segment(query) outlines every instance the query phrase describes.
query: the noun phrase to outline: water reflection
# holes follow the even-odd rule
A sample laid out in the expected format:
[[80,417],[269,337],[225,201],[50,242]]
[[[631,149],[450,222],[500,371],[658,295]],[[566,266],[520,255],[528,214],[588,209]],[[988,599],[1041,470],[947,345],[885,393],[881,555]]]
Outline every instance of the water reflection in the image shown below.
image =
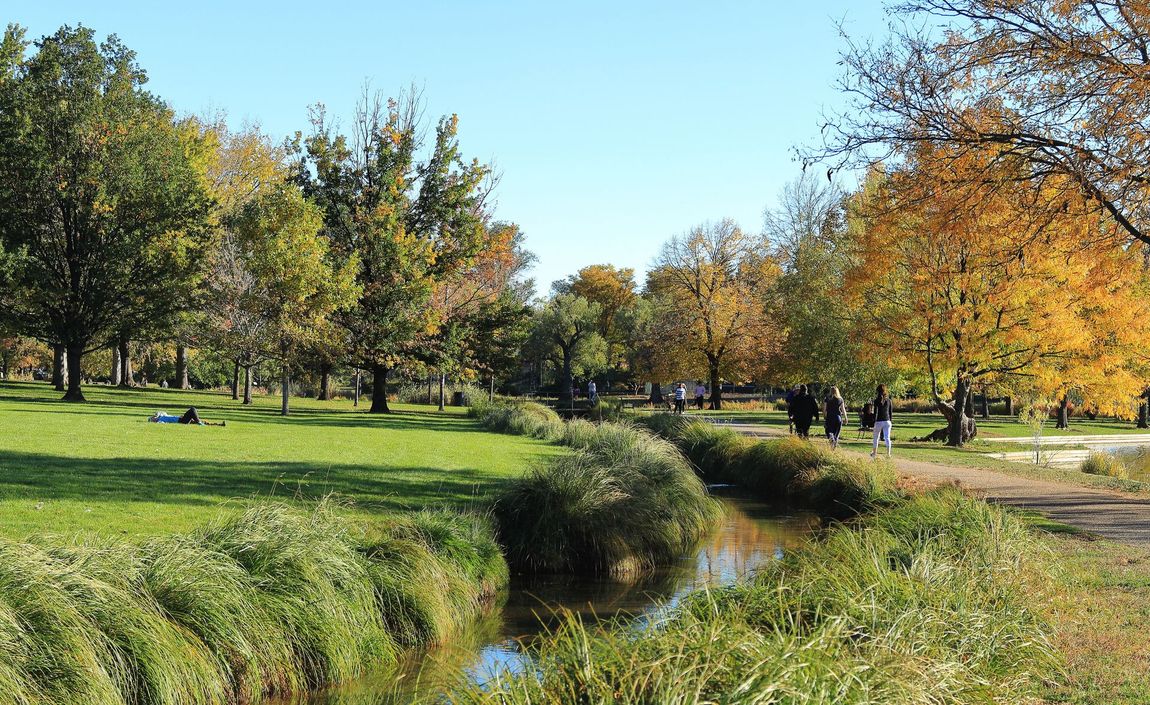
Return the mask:
[[722,526],[678,562],[637,583],[569,576],[526,576],[513,578],[503,605],[451,645],[412,655],[399,667],[342,687],[290,701],[294,705],[396,705],[441,692],[463,673],[480,683],[500,669],[521,669],[528,665],[519,646],[560,623],[564,609],[590,622],[619,618],[634,618],[639,625],[656,618],[675,606],[685,595],[702,587],[729,584],[753,572],[758,567],[778,558],[787,550],[807,540],[819,525],[816,516],[781,513],[764,503],[738,496],[731,488],[717,487],[711,489],[723,502],[727,510]]

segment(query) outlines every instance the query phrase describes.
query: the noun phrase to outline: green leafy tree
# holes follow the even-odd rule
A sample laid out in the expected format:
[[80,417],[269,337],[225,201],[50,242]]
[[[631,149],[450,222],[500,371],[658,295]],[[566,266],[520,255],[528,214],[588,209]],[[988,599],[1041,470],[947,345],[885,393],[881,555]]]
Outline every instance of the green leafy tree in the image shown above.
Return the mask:
[[262,348],[266,356],[279,362],[281,372],[282,414],[288,415],[292,365],[301,349],[321,335],[330,316],[353,305],[359,293],[354,275],[357,264],[354,257],[337,268],[330,263],[327,241],[319,235],[323,221],[322,210],[305,199],[297,187],[285,185],[250,202],[240,213],[235,225],[240,256],[254,283],[244,303],[249,313],[263,322]]
[[533,321],[531,343],[542,357],[552,362],[558,370],[559,398],[565,401],[570,400],[575,375],[592,374],[602,369],[606,362],[606,343],[597,330],[601,314],[601,306],[574,294],[556,294],[536,312]]
[[173,316],[184,309],[199,277],[209,200],[188,154],[196,149],[167,106],[142,88],[146,79],[132,52],[114,37],[97,46],[91,29],[65,27],[36,43],[36,52],[28,56],[22,28],[9,26],[0,45],[0,274],[0,316],[26,335],[64,346],[67,357],[67,400],[83,402],[81,358],[87,349],[104,344],[121,331],[136,329]]
[[438,309],[430,303],[437,284],[447,280],[470,263],[483,241],[483,186],[490,170],[476,161],[466,162],[461,158],[457,139],[458,121],[454,115],[439,120],[428,158],[419,160],[416,153],[422,136],[418,118],[422,108],[417,95],[385,103],[378,97],[365,96],[359,107],[352,138],[337,134],[325,119],[322,108],[313,116],[313,133],[303,141],[299,177],[306,193],[324,209],[324,232],[338,258],[356,259],[356,277],[360,293],[356,304],[337,318],[347,331],[352,359],[373,373],[371,413],[387,413],[387,386],[389,373],[396,366],[415,357],[421,340],[435,332],[441,321]]

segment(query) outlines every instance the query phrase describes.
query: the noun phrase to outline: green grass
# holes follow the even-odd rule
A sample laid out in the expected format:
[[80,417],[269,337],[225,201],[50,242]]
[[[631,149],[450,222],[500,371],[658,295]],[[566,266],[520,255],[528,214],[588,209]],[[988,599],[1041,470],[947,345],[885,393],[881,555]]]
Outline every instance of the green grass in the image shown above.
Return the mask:
[[[410,511],[434,506],[479,506],[532,463],[560,452],[555,447],[532,439],[488,433],[457,408],[441,414],[432,408],[398,404],[394,415],[369,415],[346,400],[326,402],[292,398],[292,415],[280,418],[278,397],[257,397],[253,407],[244,407],[225,394],[155,389],[121,390],[98,386],[85,388],[88,404],[67,404],[48,384],[2,382],[0,394],[0,536],[21,537],[45,531],[64,535],[89,530],[107,535],[145,536],[190,530],[220,513],[235,514],[252,498],[273,498],[306,504],[331,493],[354,502],[349,514],[367,517],[379,512]],[[155,424],[145,421],[156,410],[180,412],[195,405],[206,420],[227,420],[226,428]]]

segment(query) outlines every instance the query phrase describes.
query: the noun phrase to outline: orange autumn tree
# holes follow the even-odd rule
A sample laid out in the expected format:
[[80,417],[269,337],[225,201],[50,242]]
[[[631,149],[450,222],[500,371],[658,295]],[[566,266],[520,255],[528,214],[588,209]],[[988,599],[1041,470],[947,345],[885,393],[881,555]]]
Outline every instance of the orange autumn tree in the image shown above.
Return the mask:
[[748,379],[764,369],[776,346],[778,332],[767,310],[767,291],[780,272],[777,263],[768,256],[763,238],[744,233],[732,220],[724,220],[695,227],[684,235],[672,238],[664,247],[653,270],[648,274],[647,291],[658,302],[655,308],[660,313],[658,326],[665,353],[680,361],[680,365],[696,374],[705,372],[711,388],[710,404],[712,409],[721,409],[721,381]]
[[854,200],[852,230],[857,259],[847,278],[847,287],[865,312],[856,332],[871,352],[927,371],[934,401],[948,422],[946,442],[960,447],[977,433],[976,422],[964,412],[973,385],[1016,377],[1041,395],[1064,394],[1071,380],[1079,380],[1093,397],[1131,400],[1140,390],[1138,348],[1150,339],[1150,332],[1135,314],[1145,286],[1141,266],[1131,266],[1135,253],[1123,246],[1114,225],[1103,220],[1084,198],[1068,198],[1066,184],[1037,185],[1022,178],[1025,163],[1004,154],[996,158],[968,152],[945,153],[938,147],[922,144],[908,158],[905,166],[887,175],[875,170]]

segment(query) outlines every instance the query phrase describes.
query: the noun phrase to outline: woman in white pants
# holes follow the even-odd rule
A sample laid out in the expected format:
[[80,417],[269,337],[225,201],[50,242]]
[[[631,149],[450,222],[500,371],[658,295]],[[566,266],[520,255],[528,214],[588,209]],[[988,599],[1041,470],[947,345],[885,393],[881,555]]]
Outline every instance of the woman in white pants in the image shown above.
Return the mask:
[[873,443],[871,457],[876,457],[880,440],[885,439],[888,459],[891,455],[892,444],[891,440],[892,418],[892,404],[884,384],[880,384],[876,391],[876,398],[874,402],[874,409],[875,419],[873,429]]

